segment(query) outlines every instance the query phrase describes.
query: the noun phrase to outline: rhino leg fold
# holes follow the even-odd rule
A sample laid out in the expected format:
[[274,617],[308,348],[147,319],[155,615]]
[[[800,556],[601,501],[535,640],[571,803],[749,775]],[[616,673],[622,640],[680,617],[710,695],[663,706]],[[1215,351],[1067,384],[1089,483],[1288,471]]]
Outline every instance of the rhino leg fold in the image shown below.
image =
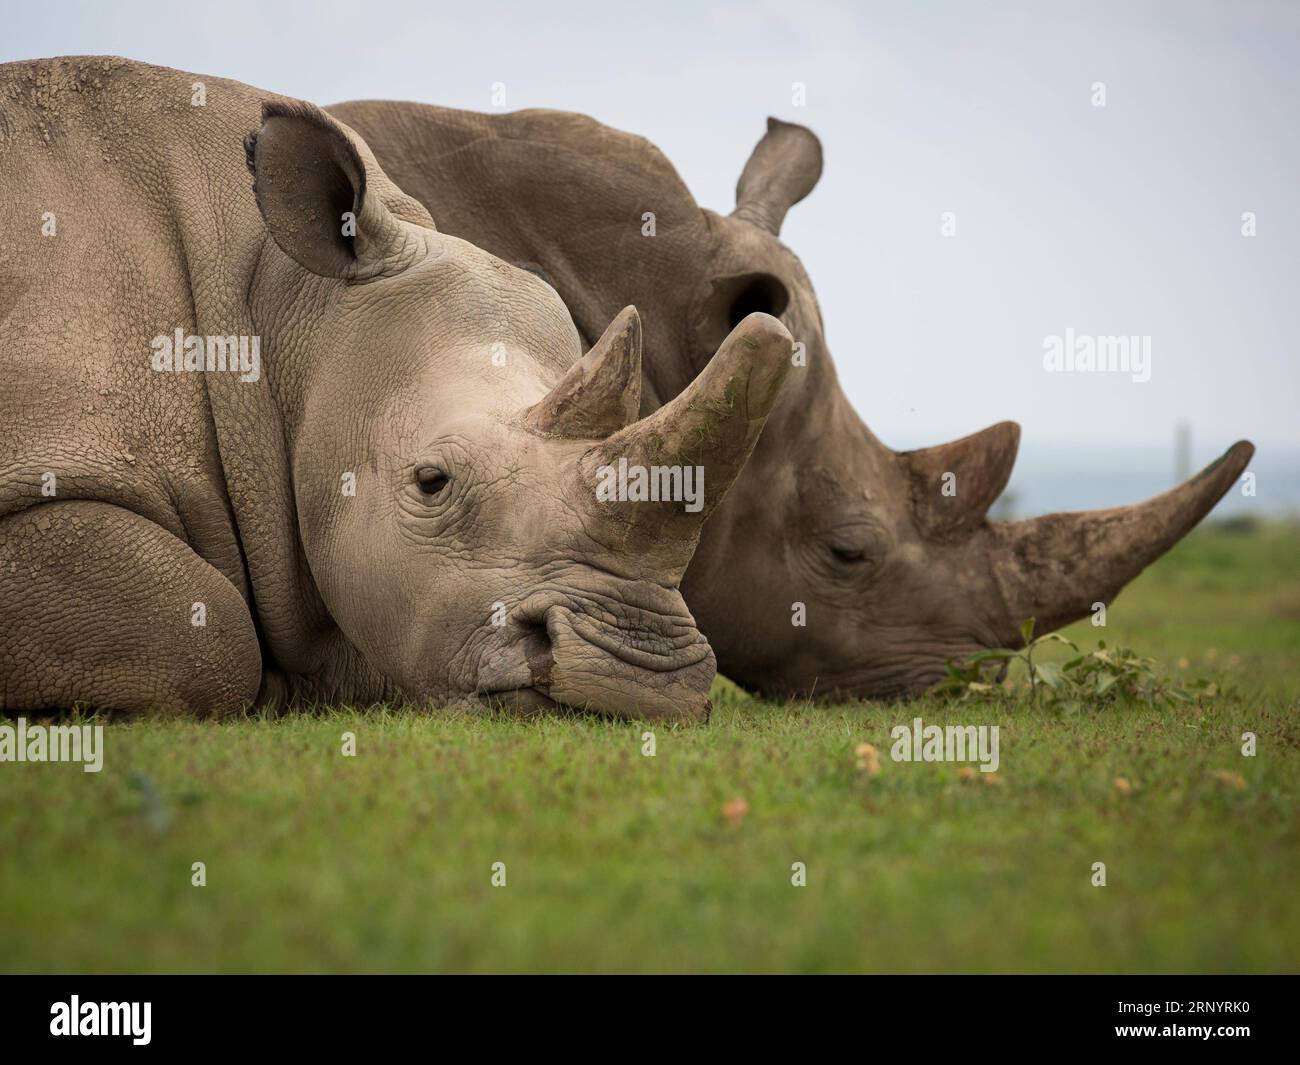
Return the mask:
[[0,710],[10,712],[65,709],[73,706],[134,712],[234,713],[256,697],[262,672],[257,634],[247,606],[232,583],[166,529],[130,511],[106,503],[72,500],[41,504],[0,520]]

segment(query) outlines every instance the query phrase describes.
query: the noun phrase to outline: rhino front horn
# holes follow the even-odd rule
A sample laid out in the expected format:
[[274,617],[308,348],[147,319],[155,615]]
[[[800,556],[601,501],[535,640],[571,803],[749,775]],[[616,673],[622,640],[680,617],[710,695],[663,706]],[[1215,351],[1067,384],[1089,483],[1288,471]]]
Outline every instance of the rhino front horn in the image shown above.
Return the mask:
[[1034,616],[1037,632],[1048,632],[1089,614],[1097,602],[1109,605],[1113,597],[1143,569],[1188,533],[1238,480],[1254,454],[1253,444],[1241,440],[1203,471],[1182,484],[1141,504],[1088,512],[1051,514],[1029,520],[989,525],[991,569],[1007,613],[1000,626],[1002,640],[1012,646],[1019,645],[1019,622]]
[[748,459],[775,404],[791,365],[793,338],[778,319],[763,313],[752,313],[735,327],[697,378],[670,403],[610,437],[592,456],[605,467],[647,472],[658,485],[690,482],[699,489],[695,503],[684,506],[681,500],[664,497],[628,504],[627,520],[640,533],[653,538],[668,534],[670,528],[693,544],[706,517],[721,500]]
[[524,413],[525,425],[548,436],[601,440],[624,428],[636,419],[640,407],[642,332],[640,318],[634,306],[628,306],[621,311],[585,356],[573,365],[544,398]]

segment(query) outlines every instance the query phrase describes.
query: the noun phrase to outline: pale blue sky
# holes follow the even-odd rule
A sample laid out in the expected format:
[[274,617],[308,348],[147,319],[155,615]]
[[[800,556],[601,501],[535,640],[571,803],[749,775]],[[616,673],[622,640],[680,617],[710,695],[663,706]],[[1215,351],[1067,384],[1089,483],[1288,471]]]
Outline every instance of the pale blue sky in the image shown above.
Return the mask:
[[[578,110],[650,138],[668,154],[703,205],[729,211],[736,178],[769,113],[808,124],[822,137],[827,160],[823,183],[787,217],[784,235],[815,281],[845,390],[876,433],[895,445],[935,442],[1008,417],[1023,423],[1027,447],[1061,441],[1142,444],[1166,458],[1179,417],[1194,424],[1197,460],[1241,436],[1263,444],[1300,445],[1300,378],[1294,322],[1300,287],[1300,5],[1284,3],[885,3],[779,2],[705,4],[364,2],[71,3],[0,0],[0,60],[78,53],[112,53],[233,79],[323,103],[362,97],[395,97],[490,111],[492,83],[505,82],[509,109],[540,106]],[[1078,334],[1152,336],[1152,379],[1139,385],[1120,375],[1049,375],[1042,370],[1043,337],[1071,328]],[[1242,211],[1257,212],[1258,237],[1240,236]],[[1090,85],[1106,83],[1107,107],[1090,106]],[[956,213],[957,237],[939,235],[945,211]],[[791,106],[791,83],[807,85],[807,105]]]

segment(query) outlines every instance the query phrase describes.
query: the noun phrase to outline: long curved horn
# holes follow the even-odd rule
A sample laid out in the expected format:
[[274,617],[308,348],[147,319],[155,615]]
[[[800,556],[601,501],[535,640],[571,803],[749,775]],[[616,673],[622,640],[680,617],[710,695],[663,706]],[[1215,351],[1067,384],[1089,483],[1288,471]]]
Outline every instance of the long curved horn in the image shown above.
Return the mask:
[[808,195],[819,179],[822,171],[822,150],[819,138],[805,127],[768,117],[767,131],[752,153],[737,184],[736,205],[731,216],[749,222],[777,236],[788,209]]
[[642,327],[636,308],[628,305],[619,313],[594,345],[543,398],[524,413],[524,422],[530,428],[545,435],[583,439],[604,439],[636,420],[640,405],[642,338]]
[[681,501],[622,503],[625,524],[635,528],[639,537],[659,538],[672,528],[674,537],[693,543],[706,517],[723,497],[751,454],[791,367],[792,337],[778,319],[763,313],[753,313],[736,326],[692,384],[668,404],[610,437],[589,455],[589,465],[614,468],[624,459],[628,468],[672,467],[704,471],[700,505],[688,511]]
[[1020,429],[1018,423],[1007,421],[951,442],[929,448],[899,453],[909,477],[913,513],[922,532],[933,539],[967,533],[980,523],[1009,480],[1019,447]]
[[989,563],[1006,608],[1001,635],[1010,646],[1019,644],[1019,622],[1034,616],[1038,632],[1048,632],[1088,614],[1097,602],[1108,604],[1121,588],[1192,529],[1236,482],[1255,453],[1252,443],[1239,441],[1207,468],[1179,486],[1140,504],[1090,512],[1053,514],[1033,519],[988,525]]

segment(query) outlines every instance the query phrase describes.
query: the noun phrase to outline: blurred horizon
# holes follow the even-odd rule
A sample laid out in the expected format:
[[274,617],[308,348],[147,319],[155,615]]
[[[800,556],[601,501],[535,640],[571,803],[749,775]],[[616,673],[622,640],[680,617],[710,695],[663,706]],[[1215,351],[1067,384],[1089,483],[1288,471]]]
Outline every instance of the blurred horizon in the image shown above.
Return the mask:
[[[1300,6],[1281,3],[1003,3],[979,10],[958,3],[721,3],[702,9],[671,1],[653,11],[585,1],[558,10],[508,2],[478,8],[410,2],[257,4],[242,0],[219,5],[1,1],[0,61],[79,53],[120,54],[329,104],[353,98],[400,98],[489,112],[542,106],[576,110],[648,138],[665,152],[703,207],[729,212],[736,180],[769,114],[810,126],[823,140],[826,164],[821,184],[787,216],[781,239],[804,261],[823,308],[828,345],[846,393],[873,432],[896,448],[931,445],[1009,418],[1022,423],[1022,476],[1049,460],[1088,469],[1087,450],[1116,446],[1110,490],[1172,478],[1175,427],[1192,425],[1194,470],[1243,437],[1258,444],[1260,510],[1300,508],[1300,360],[1283,317],[1300,289],[1300,220],[1294,182],[1300,167]],[[1043,338],[1067,332],[1152,337],[1152,380],[1136,384],[1127,375],[1050,373],[1043,369]],[[1255,213],[1257,236],[1241,236],[1241,215]],[[940,235],[945,211],[955,215],[956,236]],[[505,84],[506,107],[493,107],[493,84]],[[806,87],[806,106],[794,106],[793,83]],[[1097,82],[1105,84],[1106,107],[1093,107]]]

